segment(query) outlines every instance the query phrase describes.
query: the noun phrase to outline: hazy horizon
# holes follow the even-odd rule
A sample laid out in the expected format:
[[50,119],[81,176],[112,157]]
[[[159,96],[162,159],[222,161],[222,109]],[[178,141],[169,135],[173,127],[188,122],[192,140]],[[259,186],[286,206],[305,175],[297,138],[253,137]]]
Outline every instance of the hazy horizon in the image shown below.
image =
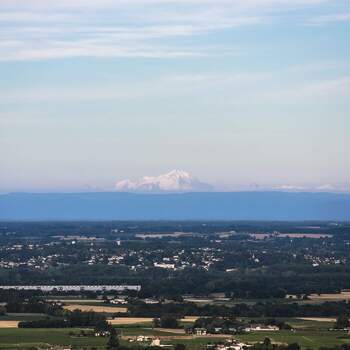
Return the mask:
[[15,192],[61,192],[114,191],[116,183],[126,179],[132,183],[145,176],[158,177],[174,169],[182,169],[217,191],[260,191],[265,190],[350,192],[350,137],[350,47],[348,40],[350,29],[350,2],[343,0],[215,0],[163,1],[159,0],[103,1],[2,0],[0,4],[0,94],[0,193]]
[[[0,194],[19,193],[92,193],[100,193],[117,192],[124,193],[147,194],[156,194],[187,193],[202,193],[213,192],[217,193],[244,192],[272,192],[307,193],[340,193],[348,194],[350,193],[350,189],[346,187],[334,187],[328,184],[324,185],[315,186],[315,184],[310,184],[301,186],[293,185],[285,185],[265,186],[256,184],[252,184],[248,186],[232,186],[214,185],[210,183],[204,183],[199,179],[191,174],[186,172],[192,178],[200,183],[200,187],[193,186],[189,187],[172,188],[172,184],[169,188],[148,188],[138,187],[146,179],[152,183],[158,179],[161,179],[171,173],[179,170],[173,170],[166,174],[161,174],[158,176],[144,176],[139,178],[127,179],[121,179],[108,188],[96,188],[92,187],[80,188],[65,188],[54,189],[46,188],[27,190],[29,189],[20,189],[5,191],[0,191]],[[130,182],[136,185],[136,188],[129,187],[123,188],[118,188],[118,184],[125,182]]]

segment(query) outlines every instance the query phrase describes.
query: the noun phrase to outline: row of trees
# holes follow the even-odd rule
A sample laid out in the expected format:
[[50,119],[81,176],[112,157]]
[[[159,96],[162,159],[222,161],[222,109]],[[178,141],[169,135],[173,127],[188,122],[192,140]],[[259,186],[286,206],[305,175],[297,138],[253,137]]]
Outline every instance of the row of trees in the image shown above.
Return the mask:
[[326,302],[319,304],[278,303],[276,302],[261,302],[253,304],[240,303],[230,307],[223,305],[209,305],[199,306],[194,303],[185,302],[175,303],[168,303],[148,304],[142,303],[134,304],[129,307],[129,315],[136,317],[148,317],[157,318],[166,315],[173,315],[177,318],[182,318],[191,315],[199,316],[240,317],[263,317],[267,318],[290,317],[331,317],[345,315],[350,316],[350,303],[342,301],[336,302]]
[[249,349],[254,350],[301,350],[301,346],[297,343],[292,343],[287,345],[281,344],[272,343],[271,339],[267,337],[266,337],[263,342],[259,342],[252,345]]
[[[297,343],[293,343],[286,345],[282,344],[278,344],[272,343],[271,339],[267,337],[266,337],[263,342],[258,342],[253,345],[248,349],[255,350],[301,350],[301,346]],[[339,346],[329,347],[319,347],[318,350],[350,350],[350,344],[343,344]],[[313,350],[313,348],[308,348],[308,350]]]
[[19,323],[18,328],[57,328],[80,327],[94,327],[98,325],[102,328],[107,327],[107,323],[106,318],[103,314],[96,313],[92,311],[84,312],[80,310],[73,310],[75,311],[65,313],[63,318],[48,318],[40,320],[27,321],[23,321]]

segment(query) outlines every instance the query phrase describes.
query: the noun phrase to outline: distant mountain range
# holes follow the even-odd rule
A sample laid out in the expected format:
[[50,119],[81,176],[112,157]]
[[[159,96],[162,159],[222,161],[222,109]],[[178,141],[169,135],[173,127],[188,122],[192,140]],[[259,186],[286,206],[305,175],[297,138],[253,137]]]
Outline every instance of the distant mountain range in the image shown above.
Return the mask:
[[185,171],[181,170],[173,170],[168,173],[162,175],[156,176],[145,176],[138,180],[134,181],[128,179],[120,181],[116,184],[116,191],[133,192],[143,192],[141,193],[152,192],[156,193],[159,192],[175,192],[182,191],[186,192],[191,191],[208,191],[212,190],[212,186],[208,184],[204,183],[200,181],[189,173]]
[[98,193],[51,193],[47,194],[29,193],[14,193],[0,195],[0,220],[157,220],[332,220],[343,221],[350,220],[350,194],[318,193],[258,192],[205,192],[183,193],[147,194],[116,192],[102,192]]

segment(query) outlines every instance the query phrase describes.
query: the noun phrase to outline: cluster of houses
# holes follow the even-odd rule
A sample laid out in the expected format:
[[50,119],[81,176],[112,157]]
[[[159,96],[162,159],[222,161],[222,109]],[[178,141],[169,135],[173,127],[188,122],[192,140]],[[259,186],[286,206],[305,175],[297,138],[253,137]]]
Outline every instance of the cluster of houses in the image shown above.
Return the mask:
[[[234,339],[228,339],[224,342],[216,343],[210,343],[206,345],[206,349],[209,350],[245,350],[250,347],[250,345],[236,340]],[[147,342],[151,347],[172,348],[173,348],[173,345],[166,344],[162,344],[160,339],[159,337],[155,337],[143,336],[141,335],[136,338],[133,338],[129,339],[129,342],[140,342],[144,343]]]
[[[29,250],[39,253],[27,258],[25,254],[13,261],[7,258],[0,258],[0,267],[12,269],[13,268],[24,266],[44,270],[53,265],[62,266],[69,264],[65,260],[66,254],[61,251],[57,254],[49,254],[45,255],[46,248],[53,246],[61,247],[62,244],[68,242],[72,247],[79,243],[89,245],[89,249],[90,255],[82,262],[88,265],[93,265],[102,263],[109,265],[125,265],[134,271],[141,269],[147,269],[153,267],[171,270],[181,270],[187,267],[201,267],[208,270],[211,265],[216,262],[223,260],[220,256],[220,250],[211,248],[200,248],[187,251],[180,249],[167,257],[149,257],[155,252],[148,250],[131,250],[133,249],[115,251],[107,253],[100,251],[99,246],[107,242],[105,238],[72,235],[68,236],[53,236],[54,241],[43,244],[11,244],[0,247],[0,252],[17,251],[15,252]],[[133,265],[129,265],[125,260],[131,257],[137,257],[137,264]],[[118,247],[122,245],[120,240],[113,241]],[[157,250],[157,254],[165,252]]]
[[346,264],[347,260],[346,258],[342,258],[342,259],[332,256],[315,256],[311,254],[305,254],[304,257],[305,260],[310,261],[313,267],[317,267],[321,265],[331,265]]
[[110,300],[109,299],[109,303],[119,305],[123,305],[128,304],[128,301],[126,299],[122,298],[115,298]]
[[227,341],[223,343],[207,344],[206,349],[209,350],[244,350],[250,347],[251,345],[232,339],[228,339]]
[[61,265],[55,260],[60,256],[57,254],[50,254],[52,255],[42,256],[30,257],[25,261],[21,261],[18,259],[14,261],[8,260],[8,258],[0,260],[0,267],[10,269],[20,267],[29,267],[42,270],[46,269],[53,264],[54,261],[57,265]]
[[[87,256],[81,263],[89,265],[101,264],[126,266],[132,271],[143,270],[153,268],[160,268],[170,270],[182,270],[188,267],[206,269],[217,268],[217,262],[223,262],[220,266],[227,272],[235,272],[240,262],[226,262],[223,253],[227,248],[210,247],[184,248],[180,244],[178,248],[174,247],[168,252],[162,248],[153,248],[147,245],[145,249],[139,249],[123,248],[123,242],[119,239],[107,240],[106,238],[75,235],[61,236],[51,236],[52,241],[47,243],[23,244],[9,242],[0,247],[0,268],[11,269],[21,267],[28,267],[40,270],[44,270],[54,266],[67,266],[71,264],[70,256],[74,254],[74,250],[81,245],[85,246]],[[306,254],[302,258],[316,268],[322,265],[332,265],[345,264],[349,261],[347,257],[336,256],[332,253],[327,256],[318,254],[311,250]],[[183,236],[204,237],[203,235],[192,233],[181,233],[175,232],[167,234],[136,234],[135,237],[153,239],[172,236],[177,237]],[[275,233],[249,233],[253,238],[258,240],[270,237],[288,237],[301,238],[307,235],[302,233],[286,234]],[[262,264],[261,254],[267,254],[266,250],[257,253],[254,248],[247,250],[247,261],[258,265]],[[214,240],[210,239],[208,243],[220,243],[225,242],[218,238],[228,238],[235,233],[229,232],[219,232]],[[308,238],[326,238],[332,236],[321,234],[307,234]],[[52,254],[52,246],[57,247],[56,254]],[[66,250],[66,244],[70,245],[70,249]],[[293,253],[292,258],[296,259],[297,255]],[[123,233],[122,229],[115,233]],[[24,254],[8,254],[13,252]]]
[[144,343],[148,342],[151,347],[172,348],[173,346],[174,345],[162,344],[161,341],[159,337],[155,337],[140,335],[135,338],[131,338],[130,337],[129,342],[139,342]]
[[140,335],[135,338],[137,339],[132,338],[128,340],[131,342],[135,342],[133,341],[140,342],[149,342],[153,340],[153,337],[142,335]]
[[221,327],[216,327],[209,331],[208,329],[204,328],[192,328],[190,327],[186,329],[186,333],[189,334],[199,336],[204,336],[210,333],[211,334],[229,334],[246,333],[260,331],[278,331],[281,329],[277,326],[275,325],[253,324],[248,325],[250,326],[242,327],[229,327],[228,329],[224,329]]
[[110,335],[110,331],[106,330],[103,330],[95,332],[95,337],[109,337]]

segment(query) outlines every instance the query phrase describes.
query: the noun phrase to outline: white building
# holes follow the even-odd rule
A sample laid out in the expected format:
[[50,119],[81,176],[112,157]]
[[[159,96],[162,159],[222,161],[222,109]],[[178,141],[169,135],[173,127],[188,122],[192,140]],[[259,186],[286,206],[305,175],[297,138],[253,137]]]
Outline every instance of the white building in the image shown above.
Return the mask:
[[118,292],[130,290],[137,291],[141,290],[141,285],[18,285],[16,286],[0,286],[0,290],[38,290],[46,292],[56,291],[91,291],[95,292],[102,291],[100,292],[107,291],[118,291]]
[[246,328],[245,329],[246,332],[257,331],[278,331],[280,330],[278,326],[270,325],[253,324]]
[[157,267],[167,269],[175,269],[175,264],[163,263],[159,263],[155,262],[154,265],[154,267]]

